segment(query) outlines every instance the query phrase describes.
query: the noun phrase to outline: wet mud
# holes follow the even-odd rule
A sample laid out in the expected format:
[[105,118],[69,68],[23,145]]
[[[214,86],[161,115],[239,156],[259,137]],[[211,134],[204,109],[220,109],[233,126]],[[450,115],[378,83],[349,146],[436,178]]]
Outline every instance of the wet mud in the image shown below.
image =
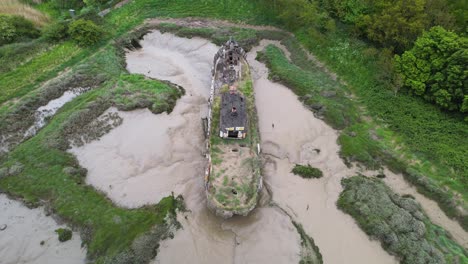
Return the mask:
[[[154,263],[299,263],[301,251],[301,239],[292,221],[302,225],[306,233],[314,239],[322,254],[324,263],[398,263],[397,259],[385,252],[377,241],[370,240],[349,215],[342,212],[335,205],[342,188],[340,182],[342,178],[356,175],[357,169],[347,167],[338,155],[339,147],[337,143],[338,132],[313,115],[287,87],[267,80],[268,71],[265,65],[255,60],[256,53],[269,44],[279,45],[279,42],[263,41],[248,54],[248,60],[252,68],[262,144],[262,151],[265,161],[264,177],[266,186],[258,207],[248,217],[236,217],[226,220],[217,217],[207,209],[203,180],[205,163],[205,139],[203,133],[201,118],[206,117],[210,83],[212,59],[218,48],[206,40],[197,38],[187,39],[154,31],[144,37],[140,43],[143,48],[127,52],[127,70],[132,73],[140,73],[150,77],[170,81],[185,88],[186,94],[178,100],[172,113],[155,115],[146,109],[127,112],[116,111],[124,122],[99,139],[72,149],[82,166],[88,170],[87,182],[103,192],[120,206],[132,208],[155,203],[172,192],[183,195],[188,211],[177,216],[184,228],[176,232],[174,239],[163,241]],[[323,171],[324,178],[309,180],[293,175],[291,171],[295,164],[309,164]]]
[[60,264],[64,263],[77,264],[85,263],[86,253],[86,249],[81,247],[81,240],[79,234],[74,232],[71,240],[64,242],[59,242],[58,236],[54,231],[59,228],[66,228],[66,226],[57,224],[52,218],[45,215],[43,208],[30,209],[26,207],[19,201],[10,200],[6,195],[0,194],[0,263],[5,264],[15,264],[19,263],[28,264],[39,263]]

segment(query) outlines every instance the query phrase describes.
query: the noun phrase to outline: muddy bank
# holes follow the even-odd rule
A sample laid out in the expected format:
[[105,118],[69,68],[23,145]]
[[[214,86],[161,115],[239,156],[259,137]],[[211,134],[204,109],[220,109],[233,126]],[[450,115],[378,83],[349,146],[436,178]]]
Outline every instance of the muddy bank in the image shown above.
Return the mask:
[[55,229],[64,228],[67,226],[57,224],[52,218],[45,215],[42,208],[29,209],[17,201],[11,200],[4,194],[0,194],[0,226],[6,225],[6,229],[0,232],[0,255],[2,264],[31,263],[48,263],[52,264],[71,263],[85,263],[86,249],[81,248],[81,240],[79,234],[74,232],[71,240],[64,242],[59,242]]
[[442,227],[449,232],[455,241],[465,248],[468,248],[468,232],[465,231],[456,220],[450,219],[440,208],[436,202],[426,197],[421,194],[412,186],[407,182],[406,182],[401,174],[395,174],[387,169],[385,169],[384,173],[386,177],[383,180],[392,190],[400,195],[411,195],[421,206],[424,211],[428,216],[432,222]]
[[[398,263],[382,249],[377,241],[371,241],[364,232],[360,230],[352,218],[339,211],[335,204],[342,189],[340,182],[341,178],[352,175],[353,171],[347,168],[338,154],[339,148],[336,142],[338,135],[336,131],[314,116],[312,112],[305,108],[294,93],[278,83],[274,83],[267,79],[268,71],[264,64],[254,60],[257,52],[272,42],[262,41],[260,46],[253,49],[249,56],[249,61],[253,69],[255,80],[254,84],[262,139],[263,152],[267,157],[264,177],[266,182],[271,188],[274,201],[288,212],[295,220],[303,225],[304,229],[315,241],[323,256],[324,263]],[[295,164],[309,164],[322,170],[324,175],[322,179],[307,180],[292,174],[291,171]]]
[[154,204],[173,191],[178,194],[184,193],[184,189],[189,188],[188,180],[198,178],[203,173],[206,160],[203,155],[204,149],[204,139],[201,118],[206,116],[212,56],[219,48],[205,40],[195,38],[188,42],[184,39],[168,34],[155,32],[145,36],[141,43],[144,48],[127,53],[127,69],[132,73],[140,73],[150,77],[170,81],[185,88],[186,94],[180,99],[172,112],[155,115],[146,109],[127,112],[119,112],[119,116],[123,119],[122,125],[105,135],[98,141],[94,141],[81,147],[76,147],[71,150],[77,157],[81,165],[88,169],[87,182],[106,193],[114,202],[127,207],[136,207],[150,203]]
[[[184,196],[188,212],[178,218],[184,229],[177,232],[174,239],[163,242],[155,263],[169,263],[189,260],[196,263],[221,263],[227,260],[240,261],[244,258],[255,259],[261,263],[279,263],[300,262],[300,237],[289,217],[277,208],[261,208],[247,218],[235,218],[225,221],[215,216],[207,209],[203,181],[204,170],[206,162],[204,138],[201,120],[207,113],[207,102],[211,80],[211,68],[213,56],[219,48],[207,41],[196,38],[189,40],[155,32],[145,36],[141,43],[142,49],[127,53],[127,69],[133,73],[142,73],[149,77],[168,80],[184,87],[187,93],[180,99],[172,112],[155,115],[147,110],[139,110],[128,112],[117,112],[123,120],[122,124],[105,135],[99,140],[71,150],[77,157],[81,165],[88,169],[87,182],[106,193],[117,204],[128,207],[136,207],[150,203],[156,203],[164,196],[173,192]],[[281,255],[265,253],[274,247]],[[185,254],[180,254],[180,249],[183,245]],[[263,250],[265,254],[257,254]]]
[[[277,208],[267,207],[255,209],[248,217],[235,217],[225,221],[212,216],[211,212],[207,212],[203,209],[190,213],[186,219],[182,217],[180,218],[184,230],[179,230],[174,239],[165,241],[161,244],[160,251],[154,263],[262,263],[300,263],[300,237],[289,217]],[[182,247],[185,254],[178,253]]]

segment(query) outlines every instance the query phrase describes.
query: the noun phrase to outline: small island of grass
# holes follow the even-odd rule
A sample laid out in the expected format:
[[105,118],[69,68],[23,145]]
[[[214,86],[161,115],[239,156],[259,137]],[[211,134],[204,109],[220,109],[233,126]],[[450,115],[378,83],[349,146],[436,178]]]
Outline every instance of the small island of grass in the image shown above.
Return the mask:
[[323,174],[321,170],[317,168],[313,167],[309,165],[300,165],[296,164],[292,171],[293,174],[301,176],[303,178],[309,179],[312,178],[319,178],[323,177]]

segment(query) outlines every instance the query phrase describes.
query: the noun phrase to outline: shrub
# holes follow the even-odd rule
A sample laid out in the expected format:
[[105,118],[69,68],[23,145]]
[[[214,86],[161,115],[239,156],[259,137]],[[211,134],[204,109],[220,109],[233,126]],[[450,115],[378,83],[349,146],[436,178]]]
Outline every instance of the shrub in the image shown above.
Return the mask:
[[64,242],[70,240],[72,237],[72,231],[69,229],[60,228],[54,231],[58,234],[58,238],[60,242]]
[[68,32],[73,40],[78,44],[82,46],[90,46],[96,44],[100,40],[102,32],[101,28],[97,26],[94,22],[89,20],[79,19],[70,24]]
[[40,36],[40,32],[34,25],[31,21],[21,16],[14,15],[10,17],[10,20],[14,27],[15,27],[17,39],[32,38],[36,38]]
[[22,39],[35,38],[39,36],[39,30],[35,28],[33,23],[23,17],[14,15],[15,16],[4,15],[0,15],[0,45],[11,43]]
[[296,164],[292,171],[295,175],[299,175],[304,178],[321,178],[323,175],[322,171],[320,169],[312,167],[309,165],[305,166]]
[[69,23],[66,21],[58,21],[58,22],[51,24],[43,29],[42,34],[42,35],[46,40],[51,41],[57,41],[65,39],[69,37],[68,30]]
[[15,37],[16,35],[16,31],[8,16],[4,15],[0,15],[0,45],[6,44],[11,42]]

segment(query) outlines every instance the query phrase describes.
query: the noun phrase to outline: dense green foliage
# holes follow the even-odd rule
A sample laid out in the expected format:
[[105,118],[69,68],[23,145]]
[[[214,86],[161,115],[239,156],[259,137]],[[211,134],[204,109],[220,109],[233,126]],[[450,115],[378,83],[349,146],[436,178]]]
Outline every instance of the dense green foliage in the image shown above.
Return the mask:
[[333,19],[331,19],[327,13],[319,7],[318,3],[314,1],[302,0],[274,0],[273,3],[275,9],[279,11],[279,16],[282,21],[288,28],[292,29],[296,29],[304,27],[315,27],[321,31],[332,30],[336,27]]
[[[401,92],[396,94],[391,83],[379,79],[381,72],[379,65],[379,56],[383,55],[361,41],[352,38],[348,38],[344,32],[329,35],[327,40],[319,42],[311,35],[304,31],[295,33],[301,42],[312,51],[348,83],[348,85],[359,98],[359,102],[367,108],[365,113],[375,118],[383,126],[376,129],[377,134],[381,144],[389,151],[399,145],[398,155],[409,161],[418,161],[412,164],[425,175],[435,178],[440,183],[451,187],[468,198],[465,192],[468,181],[467,174],[468,169],[466,160],[468,156],[466,146],[468,142],[466,131],[468,131],[468,125],[461,116],[454,115],[442,112],[434,106],[407,94]],[[370,135],[367,128],[367,138]]]
[[40,35],[39,31],[32,22],[28,20],[21,16],[13,15],[8,15],[0,14],[0,45],[2,45],[25,39],[30,39],[38,37]]
[[445,109],[451,110],[462,111],[462,104],[468,105],[468,38],[459,36],[455,33],[447,31],[441,27],[437,26],[432,28],[417,39],[412,49],[405,52],[401,57],[396,54],[396,63],[398,71],[402,74],[405,86],[409,87],[414,94],[422,96],[426,100],[432,102]]
[[63,40],[69,37],[68,29],[69,23],[70,22],[61,20],[53,23],[44,28],[42,32],[42,35],[46,40],[51,41],[58,41]]
[[[382,46],[391,48],[402,53],[405,49],[410,48],[414,40],[421,34],[423,30],[438,25],[448,29],[456,29],[462,32],[466,29],[466,4],[461,0],[452,1],[440,0],[413,0],[409,1],[397,0],[386,1],[382,0],[345,0],[341,1],[333,0],[320,0],[320,6],[327,10],[332,16],[347,24],[351,24],[357,34],[364,36],[368,39]],[[465,15],[465,19],[462,19],[463,15]]]
[[452,240],[445,230],[431,223],[429,219],[424,213],[419,204],[412,197],[402,197],[396,194],[380,180],[359,176],[342,179],[344,190],[341,194],[337,203],[338,207],[355,218],[361,228],[370,236],[379,239],[384,249],[400,258],[402,264],[424,264],[431,263],[435,264],[452,263],[466,263],[468,259],[468,252],[462,247]]
[[97,43],[102,37],[103,31],[93,22],[89,20],[79,19],[72,22],[69,27],[68,32],[70,36],[78,45],[85,46],[91,46]]
[[321,170],[317,168],[313,167],[309,165],[303,166],[305,165],[300,165],[296,164],[294,168],[293,168],[291,172],[296,175],[298,175],[302,177],[303,178],[319,178],[323,177],[323,174]]

